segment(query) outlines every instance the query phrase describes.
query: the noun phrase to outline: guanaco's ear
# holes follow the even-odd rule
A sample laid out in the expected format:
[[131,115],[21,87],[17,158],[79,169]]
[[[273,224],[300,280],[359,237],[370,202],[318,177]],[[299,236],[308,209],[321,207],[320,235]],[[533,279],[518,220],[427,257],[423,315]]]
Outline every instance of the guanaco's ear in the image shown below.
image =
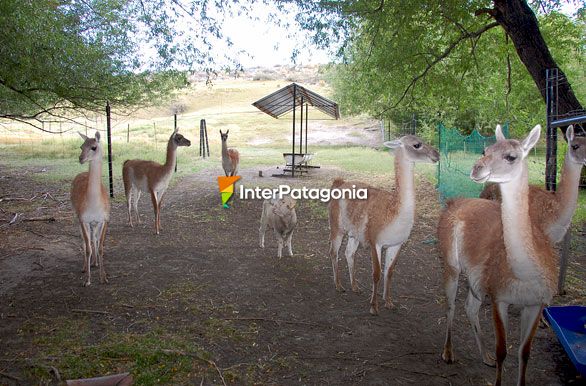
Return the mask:
[[100,141],[100,137],[101,137],[99,132],[97,131],[96,130],[95,137],[96,141],[100,142],[98,141]]
[[83,140],[85,141],[89,138],[87,136],[80,132],[78,132],[78,133]]
[[383,143],[384,146],[388,148],[393,149],[398,148],[403,146],[402,142],[399,140],[394,140],[390,141],[387,141]]
[[229,129],[228,129],[225,134],[228,135],[229,131]]
[[538,141],[540,137],[541,130],[541,126],[540,125],[536,125],[531,131],[527,137],[521,143],[524,153],[523,157],[524,159],[531,149],[535,146]]
[[223,134],[221,130],[222,129],[219,129],[219,133],[222,135]]
[[495,136],[497,141],[499,141],[506,140],[506,139],[502,131],[502,128],[500,124],[499,123],[496,127],[495,132]]
[[573,125],[569,125],[566,131],[566,138],[568,142],[568,143],[573,141],[574,139],[574,132]]

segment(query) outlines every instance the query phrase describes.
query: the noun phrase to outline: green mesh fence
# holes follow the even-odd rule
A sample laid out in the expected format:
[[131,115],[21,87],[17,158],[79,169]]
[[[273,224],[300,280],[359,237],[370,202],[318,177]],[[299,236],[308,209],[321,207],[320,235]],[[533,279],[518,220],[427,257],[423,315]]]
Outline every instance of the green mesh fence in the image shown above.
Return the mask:
[[[484,136],[475,130],[468,136],[462,135],[457,128],[446,128],[442,123],[438,124],[440,160],[438,170],[438,188],[442,202],[453,197],[478,197],[484,185],[473,182],[469,177],[473,165],[479,158],[485,147],[486,147],[496,142],[495,136]],[[503,127],[503,133],[508,139],[509,135],[509,128],[506,123]]]

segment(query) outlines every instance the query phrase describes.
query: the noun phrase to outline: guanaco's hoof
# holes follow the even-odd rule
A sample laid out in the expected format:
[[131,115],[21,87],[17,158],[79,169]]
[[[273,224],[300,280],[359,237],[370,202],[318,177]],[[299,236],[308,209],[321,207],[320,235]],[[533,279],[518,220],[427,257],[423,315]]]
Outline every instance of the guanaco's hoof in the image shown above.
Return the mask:
[[444,351],[441,356],[443,361],[448,364],[452,364],[455,362],[453,357],[451,353]]
[[379,307],[371,306],[370,310],[370,314],[374,316],[378,316],[379,313],[378,308]]
[[486,353],[484,356],[483,361],[484,364],[490,367],[496,367],[496,361],[494,357],[490,354]]
[[386,301],[385,304],[385,308],[390,309],[396,308],[395,307],[395,306],[393,302],[391,301]]

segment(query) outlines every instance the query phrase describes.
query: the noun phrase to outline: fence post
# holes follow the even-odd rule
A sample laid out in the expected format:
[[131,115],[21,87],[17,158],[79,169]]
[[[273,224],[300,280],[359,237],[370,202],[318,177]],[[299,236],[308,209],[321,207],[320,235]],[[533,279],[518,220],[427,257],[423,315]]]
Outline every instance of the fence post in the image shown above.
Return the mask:
[[127,131],[127,143],[129,143],[129,137],[130,125],[128,122]]
[[108,159],[109,183],[110,197],[112,198],[114,197],[113,188],[112,164],[112,156],[111,133],[111,111],[110,106],[108,101],[106,105],[107,133]]
[[209,147],[208,140],[206,123],[205,119],[201,119],[200,122],[200,156],[203,156],[204,160],[206,157],[206,147],[207,149],[207,154],[208,158],[210,156],[209,151]]
[[[174,116],[174,132],[178,131],[177,130],[177,113],[175,113]],[[174,172],[177,172],[177,152],[175,155],[176,158],[175,163],[175,167]]]

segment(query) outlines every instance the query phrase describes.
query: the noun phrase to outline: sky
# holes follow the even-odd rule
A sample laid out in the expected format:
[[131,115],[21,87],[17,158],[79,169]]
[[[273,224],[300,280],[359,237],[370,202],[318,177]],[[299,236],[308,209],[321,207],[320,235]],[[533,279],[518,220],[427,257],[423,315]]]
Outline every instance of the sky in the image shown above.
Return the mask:
[[[303,35],[293,38],[288,37],[289,31],[272,23],[264,22],[270,11],[275,9],[269,5],[258,4],[253,11],[260,21],[253,21],[245,16],[239,16],[229,17],[223,25],[223,32],[225,36],[230,38],[237,49],[244,50],[254,56],[250,58],[243,56],[239,59],[245,67],[253,67],[257,66],[268,67],[279,64],[284,65],[293,65],[291,58],[292,53],[297,46],[301,50],[296,60],[297,64],[326,64],[333,60],[325,50],[319,49],[309,42],[303,42]],[[294,25],[293,15],[282,15],[283,19]]]

